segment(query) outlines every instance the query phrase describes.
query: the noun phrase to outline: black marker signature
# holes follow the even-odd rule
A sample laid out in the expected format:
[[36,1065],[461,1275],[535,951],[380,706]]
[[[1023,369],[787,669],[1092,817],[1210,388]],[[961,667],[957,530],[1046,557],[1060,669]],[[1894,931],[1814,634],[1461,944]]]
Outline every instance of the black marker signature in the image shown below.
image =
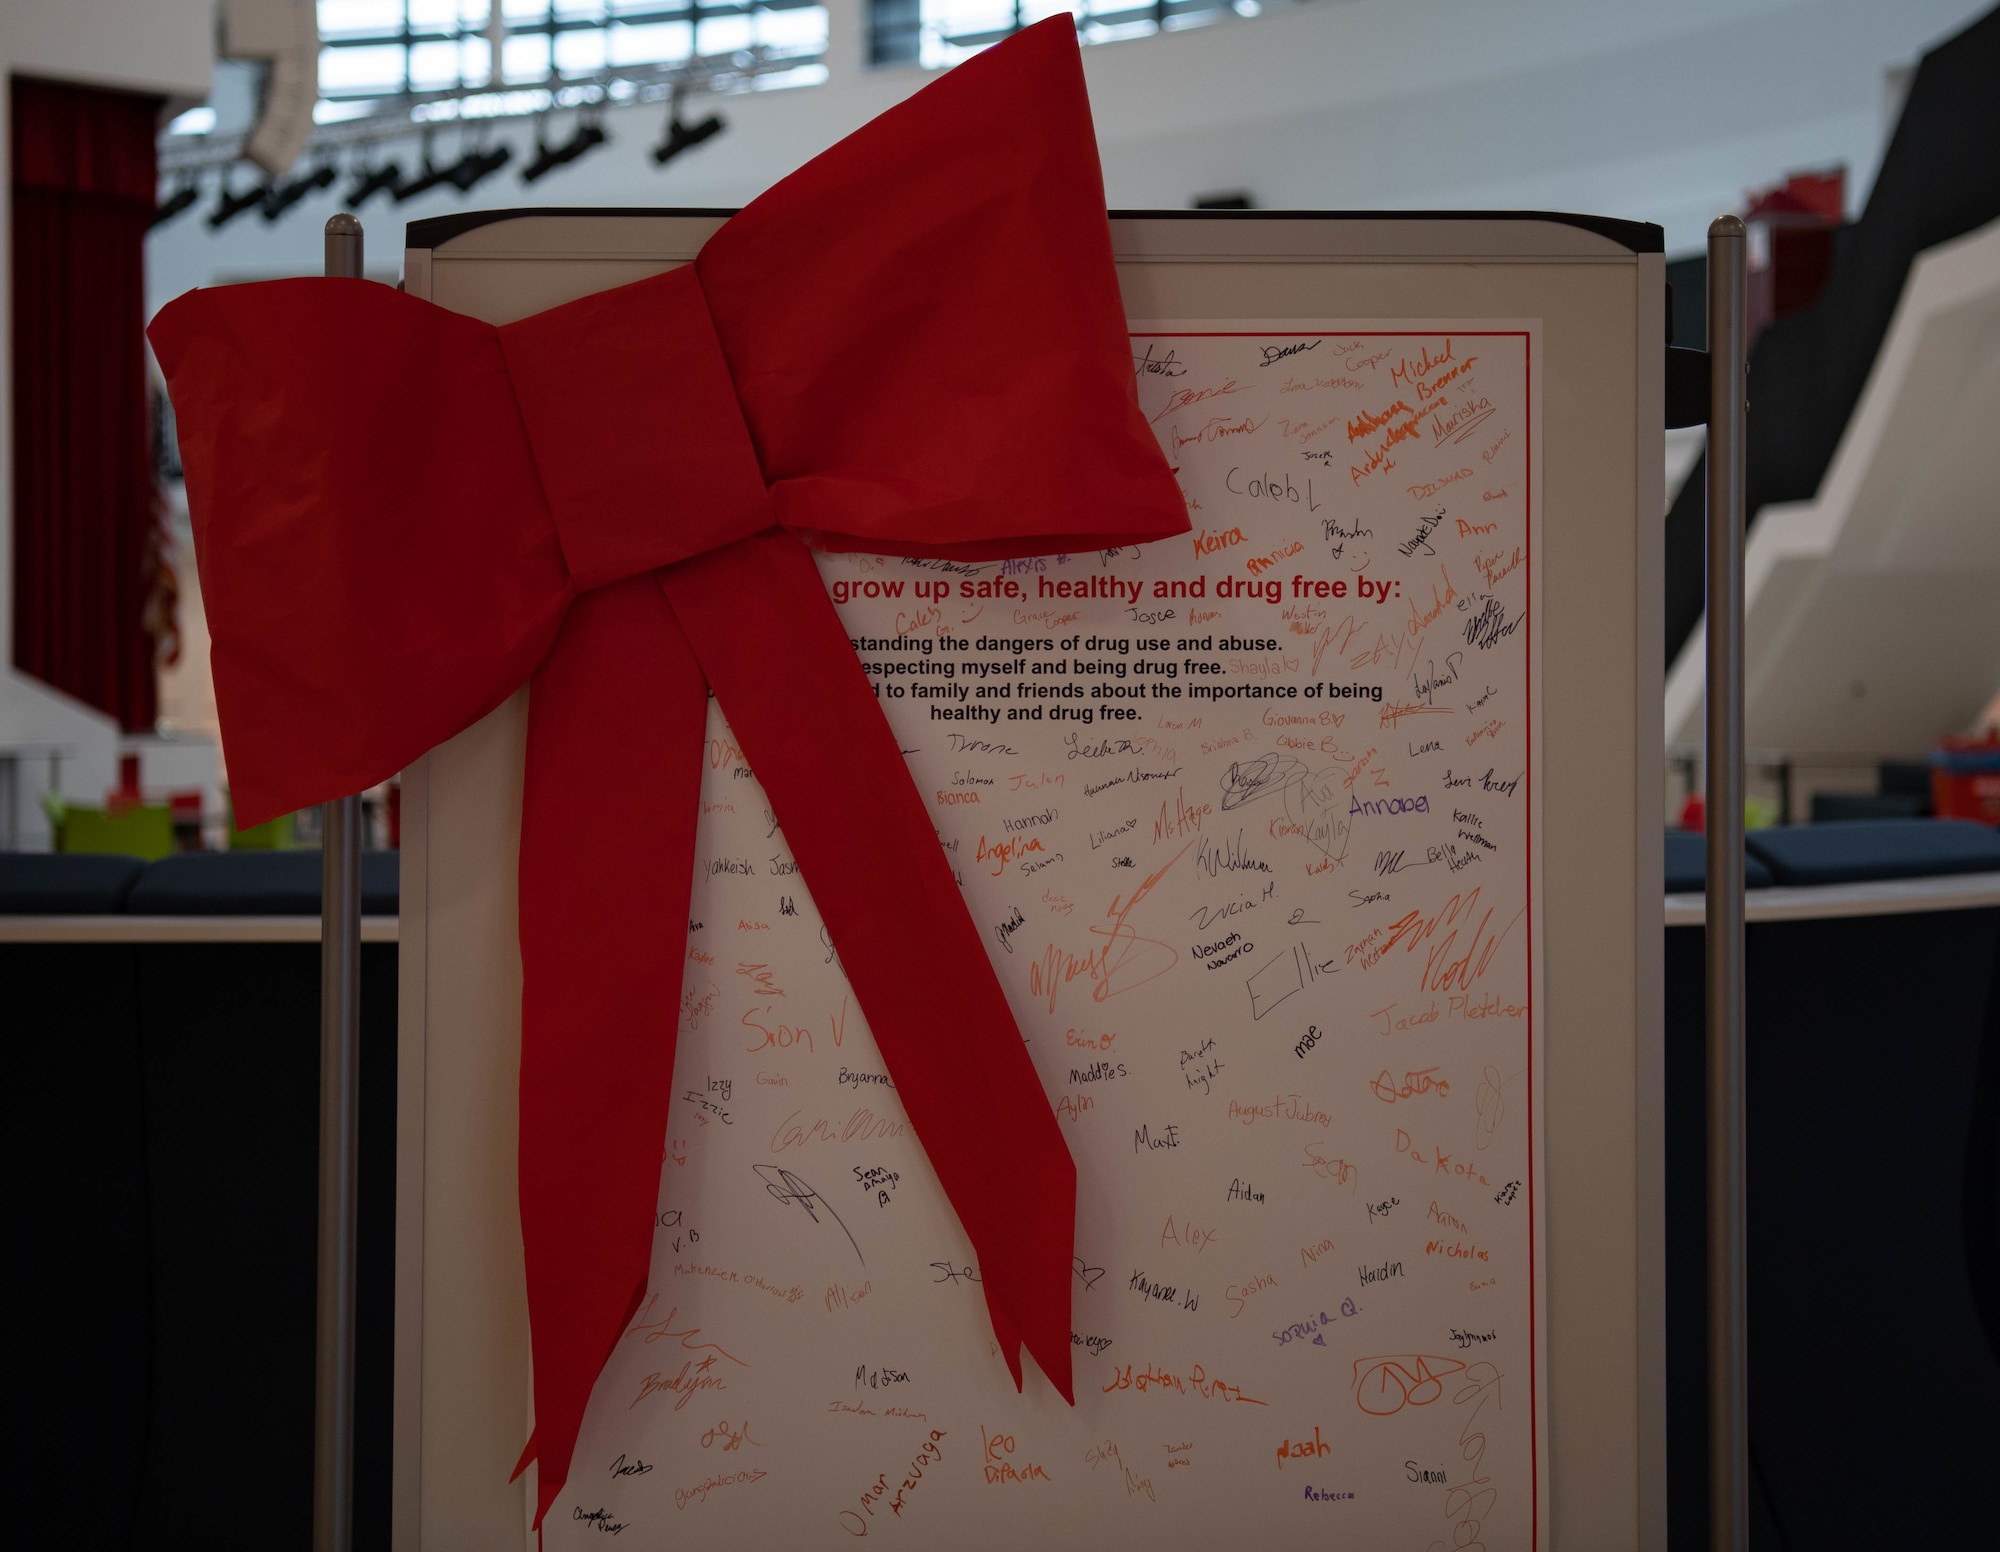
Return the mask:
[[1300,342],[1282,346],[1267,345],[1260,347],[1263,359],[1258,363],[1260,367],[1265,367],[1301,353],[1318,348],[1323,340],[1315,339],[1309,342]]
[[866,1261],[850,1231],[833,1208],[812,1188],[791,1172],[778,1166],[759,1164],[752,1167],[764,1183],[769,1194],[780,1203],[797,1203],[816,1224],[821,1221],[815,1207],[822,1209],[840,1226],[864,1266]]

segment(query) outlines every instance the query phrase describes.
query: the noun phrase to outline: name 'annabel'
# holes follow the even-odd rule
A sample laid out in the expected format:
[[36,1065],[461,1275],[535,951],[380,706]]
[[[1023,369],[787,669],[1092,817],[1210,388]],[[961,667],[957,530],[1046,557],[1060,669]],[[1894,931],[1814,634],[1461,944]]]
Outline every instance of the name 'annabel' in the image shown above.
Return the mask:
[[1380,816],[1410,814],[1428,814],[1428,794],[1421,794],[1413,798],[1393,797],[1371,800],[1362,800],[1356,795],[1350,795],[1350,816]]

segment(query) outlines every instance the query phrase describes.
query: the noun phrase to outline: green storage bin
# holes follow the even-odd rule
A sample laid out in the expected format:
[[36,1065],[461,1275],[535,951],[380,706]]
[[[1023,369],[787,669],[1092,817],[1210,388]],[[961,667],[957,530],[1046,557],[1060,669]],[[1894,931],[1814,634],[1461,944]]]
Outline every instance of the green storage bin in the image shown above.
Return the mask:
[[171,807],[164,806],[134,805],[114,811],[64,804],[52,816],[56,823],[57,850],[70,853],[121,854],[154,861],[176,851]]

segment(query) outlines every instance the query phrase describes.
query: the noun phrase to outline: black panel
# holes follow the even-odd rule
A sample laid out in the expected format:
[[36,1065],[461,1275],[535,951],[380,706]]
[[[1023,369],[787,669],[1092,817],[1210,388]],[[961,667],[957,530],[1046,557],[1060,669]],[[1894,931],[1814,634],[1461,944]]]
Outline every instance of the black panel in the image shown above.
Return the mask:
[[[140,974],[151,1210],[155,1339],[150,1430],[137,1547],[215,1552],[309,1545],[312,1508],[317,1187],[319,946],[315,944],[142,945]],[[393,1307],[396,949],[388,944],[363,947],[356,1546],[366,1552],[388,1546]]]
[[[2000,964],[2000,908],[1897,916],[1751,924],[1748,930],[1748,1288],[1754,1552],[1987,1544],[1991,1536],[1989,1448],[2000,1386],[2000,1317],[1994,1311],[2000,1230],[1994,1216],[2000,1013],[1993,1001]],[[1703,932],[1683,927],[1666,932],[1669,1543],[1678,1549],[1706,1547]]]
[[1973,1099],[1967,1152],[1963,1219],[1967,1267],[1974,1305],[1991,1351],[2000,1355],[2000,954],[1996,954],[1986,1011],[1987,1027]]
[[[1111,210],[1111,219],[1372,221],[1383,220],[1510,222],[1515,221],[1547,222],[1581,228],[1612,240],[1636,254],[1663,252],[1663,231],[1658,225],[1573,213],[1526,211],[1435,211],[1389,210],[1368,211],[1200,210],[1171,209],[1167,210]],[[516,209],[463,212],[412,222],[406,228],[405,249],[435,249],[456,236],[488,225],[524,217],[570,217],[593,216],[644,217],[733,216],[736,210],[708,208],[533,207]]]
[[145,1129],[140,1078],[136,949],[126,944],[0,945],[0,982],[7,994],[8,1063],[4,1105],[9,1332],[5,1347],[5,1450],[12,1490],[6,1512],[7,1543],[20,1547],[127,1547],[131,1537],[143,1468],[152,1348]]
[[1708,424],[1711,414],[1711,360],[1709,352],[1671,346],[1665,351],[1665,426],[1669,429]]
[[1684,349],[1706,351],[1706,254],[1700,254],[1667,261],[1665,266],[1667,281],[1671,294],[1669,344]]

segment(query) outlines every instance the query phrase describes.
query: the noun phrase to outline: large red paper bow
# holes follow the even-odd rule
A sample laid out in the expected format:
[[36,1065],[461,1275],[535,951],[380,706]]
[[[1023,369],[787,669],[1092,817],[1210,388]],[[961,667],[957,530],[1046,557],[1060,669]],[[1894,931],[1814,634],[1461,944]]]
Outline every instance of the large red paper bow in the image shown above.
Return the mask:
[[781,822],[916,1130],[978,1256],[992,1325],[1018,1385],[1022,1343],[1067,1398],[1075,1168],[899,751],[805,547],[980,559],[1127,544],[1187,531],[1180,494],[1137,408],[1085,91],[1070,19],[1058,16],[959,68],[787,178],[715,233],[693,265],[496,329],[362,281],[289,281],[194,292],[163,310],[150,331],[177,413],[238,819],[249,824],[382,781],[532,681],[519,875],[523,998],[519,1189],[531,1320],[540,1518],[562,1486],[592,1384],[645,1290],[671,1083],[708,686],[712,685]]

